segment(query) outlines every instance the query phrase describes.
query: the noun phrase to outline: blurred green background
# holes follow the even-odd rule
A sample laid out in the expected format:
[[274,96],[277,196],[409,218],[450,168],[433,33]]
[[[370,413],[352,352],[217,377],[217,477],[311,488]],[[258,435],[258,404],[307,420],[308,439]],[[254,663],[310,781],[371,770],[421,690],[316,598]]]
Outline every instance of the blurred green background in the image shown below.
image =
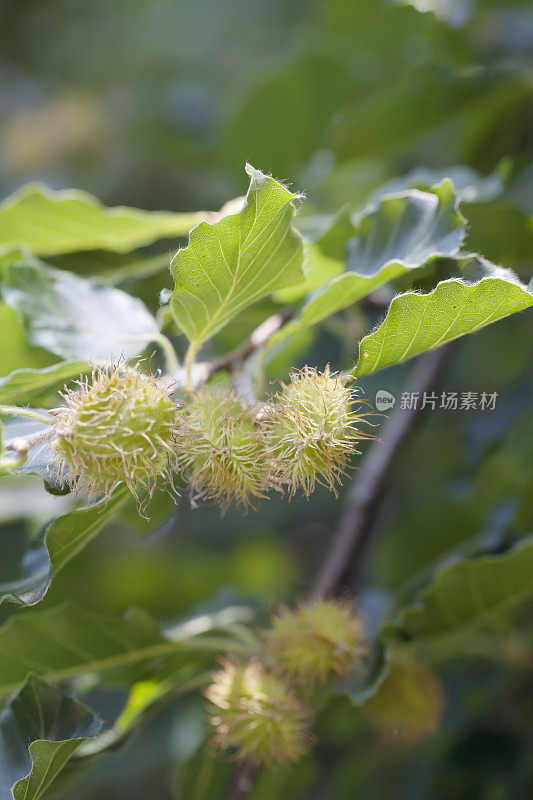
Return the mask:
[[[454,176],[469,222],[468,247],[530,279],[533,256],[533,8],[530,2],[495,0],[419,0],[410,4],[364,0],[102,0],[90,2],[25,0],[0,5],[2,118],[0,124],[0,181],[3,197],[25,182],[41,180],[56,188],[73,186],[90,191],[106,203],[170,210],[214,209],[245,190],[243,164],[247,160],[306,194],[316,214],[363,206],[381,186],[402,187],[417,180],[402,178],[418,169]],[[457,546],[495,551],[530,530],[533,517],[531,398],[533,341],[529,317],[518,316],[462,342],[442,387],[450,391],[499,392],[496,412],[432,412],[399,468],[380,514],[367,562],[361,603],[369,618],[378,617],[411,577]],[[272,500],[253,513],[230,512],[221,518],[216,508],[190,509],[185,497],[176,510],[162,500],[149,524],[140,523],[133,510],[91,544],[56,580],[44,603],[49,606],[71,596],[88,608],[117,614],[136,604],[167,621],[216,597],[244,596],[271,606],[305,591],[327,549],[343,500],[318,490],[309,502]],[[413,747],[378,740],[339,702],[320,718],[321,743],[313,757],[290,772],[276,771],[261,777],[252,800],[328,799],[493,800],[533,797],[531,653],[517,655],[509,643],[509,652],[444,661],[440,670],[449,697],[443,727],[434,737]],[[66,796],[85,800],[190,799],[183,792],[183,767],[203,737],[202,702],[190,697],[156,717],[123,751],[106,757]],[[383,307],[370,305],[361,310],[348,310],[285,356],[278,369],[306,362],[347,366],[363,329],[378,320]],[[24,485],[4,480],[0,489],[1,552],[14,548],[13,528],[23,525],[29,536],[52,511],[52,501],[31,478]],[[0,372],[51,363],[53,357],[26,344],[22,331],[0,343]],[[235,344],[261,320],[271,301],[263,301],[217,337],[213,346],[221,351]],[[169,272],[162,270],[124,287],[156,309],[158,291],[171,285]],[[370,399],[380,387],[399,394],[409,365],[363,381]],[[92,698],[103,718],[111,721],[120,708],[120,695],[101,691]],[[531,640],[530,608],[520,614],[521,642]],[[13,323],[14,312],[0,304],[0,324]],[[21,504],[32,513],[29,523],[16,519]]]

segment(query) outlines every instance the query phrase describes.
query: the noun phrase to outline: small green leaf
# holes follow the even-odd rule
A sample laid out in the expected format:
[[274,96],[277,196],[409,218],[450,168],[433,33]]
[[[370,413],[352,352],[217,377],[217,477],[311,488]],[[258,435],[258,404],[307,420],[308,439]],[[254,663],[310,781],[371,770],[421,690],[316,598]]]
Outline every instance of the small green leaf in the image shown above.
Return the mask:
[[377,330],[361,340],[359,361],[354,371],[354,375],[364,375],[403,361],[427,350],[432,349],[463,335],[474,332],[495,321],[533,305],[533,296],[520,283],[500,278],[487,277],[476,283],[469,284],[463,281],[452,279],[443,281],[429,294],[406,293],[398,296],[392,301],[384,321]]
[[97,734],[100,726],[98,721],[87,707],[45,683],[31,674],[16,696],[12,698],[0,718],[0,800],[39,800],[81,744]]
[[161,632],[155,619],[142,610],[132,609],[122,618],[108,617],[90,613],[72,604],[65,604],[43,611],[34,609],[11,616],[0,629],[0,695],[10,694],[21,684],[30,670],[51,683],[68,680],[81,675],[99,674],[106,683],[128,684],[151,677],[153,673],[160,674],[163,662],[171,664],[174,670],[183,665],[189,665],[195,653],[200,667],[211,661],[213,654],[237,650],[244,647],[242,637],[238,636],[238,623],[248,622],[254,617],[250,608],[234,606],[191,619]]
[[136,682],[131,686],[126,704],[111,728],[83,743],[76,753],[75,758],[69,763],[68,772],[62,777],[70,782],[84,772],[88,766],[98,757],[123,746],[137,729],[148,719],[170,701],[203,687],[210,682],[212,670],[198,671],[199,663],[190,657],[187,663],[158,677],[153,677],[148,680]]
[[412,270],[422,267],[435,257],[454,257],[458,255],[465,233],[465,221],[456,208],[456,199],[451,182],[446,180],[429,192],[413,190],[384,198],[376,209],[363,216],[356,229],[343,214],[335,220],[330,228],[307,250],[306,277],[310,287],[315,285],[317,280],[341,269],[345,262],[348,270],[334,277],[307,300],[297,317],[271,338],[269,346],[274,346],[287,338],[308,328],[366,296],[376,288]]
[[213,225],[203,222],[191,231],[187,247],[177,252],[172,261],[171,268],[176,286],[170,298],[171,306],[176,322],[188,337],[193,351],[206,339],[214,335],[239,312],[256,301],[282,288],[304,280],[301,268],[303,253],[302,241],[291,225],[294,214],[293,195],[286,187],[247,164],[246,170],[250,176],[250,185],[244,206],[239,213],[226,216]]
[[109,499],[101,501],[91,506],[71,511],[59,517],[49,524],[45,531],[44,545],[29,551],[25,560],[22,578],[0,584],[0,603],[7,601],[29,606],[40,602],[47,592],[52,580],[66,564],[82,550],[122,508],[130,496],[126,486],[119,486]]
[[270,338],[267,346],[269,350],[273,347],[296,335],[304,332],[328,317],[364,298],[380,285],[396,278],[405,272],[406,268],[398,263],[393,263],[383,268],[377,275],[370,277],[361,276],[351,272],[346,272],[331,280],[324,289],[318,291],[305,303],[297,317],[284,326]]
[[65,382],[72,378],[77,377],[90,368],[86,361],[65,361],[54,365],[40,369],[18,369],[5,376],[0,378],[0,403],[11,404],[19,404],[30,403],[35,398],[51,390],[62,388]]
[[0,254],[9,252],[25,245],[36,255],[49,255],[101,248],[123,253],[165,237],[183,236],[205,215],[201,213],[148,212],[126,207],[106,208],[89,194],[75,190],[53,191],[40,184],[33,184],[23,188],[4,201],[0,207]]
[[443,567],[437,571],[428,587],[413,604],[400,609],[395,620],[386,629],[386,633],[391,636],[417,640],[449,634],[454,634],[490,623],[491,619],[503,614],[520,602],[533,598],[533,538],[529,537],[501,555],[488,555],[459,561]]
[[20,311],[24,316],[30,341],[66,359],[105,360],[122,357],[128,358],[138,354],[146,348],[147,344],[159,336],[159,328],[156,321],[141,301],[116,288],[107,287],[64,271],[53,269],[33,259],[23,262],[13,263],[4,268],[4,281],[3,296],[6,303]]

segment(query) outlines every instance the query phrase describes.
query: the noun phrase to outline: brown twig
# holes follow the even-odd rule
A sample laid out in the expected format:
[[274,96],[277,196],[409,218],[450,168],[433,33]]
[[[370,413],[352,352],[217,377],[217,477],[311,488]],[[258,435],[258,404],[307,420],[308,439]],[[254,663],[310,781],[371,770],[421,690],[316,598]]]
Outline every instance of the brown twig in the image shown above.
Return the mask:
[[284,309],[268,318],[256,328],[249,338],[231,352],[212,361],[209,365],[209,376],[225,369],[231,369],[233,366],[242,364],[248,357],[267,343],[271,336],[290,320],[293,314],[292,309]]
[[[359,574],[378,509],[386,491],[389,478],[402,448],[414,430],[424,411],[419,403],[417,408],[403,409],[398,405],[384,427],[381,438],[370,447],[359,473],[348,492],[346,504],[338,524],[329,556],[314,582],[310,595],[317,597],[334,594],[347,585],[349,581]],[[450,356],[450,344],[422,357],[414,368],[405,390],[410,393],[419,393],[420,398],[432,389],[446,365]],[[258,774],[258,767],[245,761],[236,767],[223,800],[245,800],[249,793]]]

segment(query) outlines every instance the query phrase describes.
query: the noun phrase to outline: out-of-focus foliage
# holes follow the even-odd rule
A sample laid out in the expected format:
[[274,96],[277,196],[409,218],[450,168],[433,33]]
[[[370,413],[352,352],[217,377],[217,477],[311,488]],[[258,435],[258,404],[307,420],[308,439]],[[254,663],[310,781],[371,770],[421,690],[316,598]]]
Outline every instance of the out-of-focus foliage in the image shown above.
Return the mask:
[[[169,212],[150,217],[130,209],[117,219],[90,202],[90,232],[78,212],[87,198],[67,195],[60,218],[35,189],[15,208],[25,232],[4,226],[0,235],[3,300],[0,304],[0,403],[52,408],[63,385],[85,371],[94,352],[79,345],[110,292],[124,314],[142,307],[146,325],[132,331],[154,370],[162,363],[157,345],[144,346],[163,329],[183,355],[187,346],[166,306],[158,310],[157,293],[172,290],[170,259],[202,209],[215,209],[246,190],[242,167],[246,160],[307,195],[294,223],[304,238],[304,281],[245,309],[206,344],[201,357],[218,356],[242,341],[266,316],[293,302],[297,315],[273,340],[265,365],[273,379],[306,362],[352,370],[364,334],[359,384],[371,401],[383,388],[400,400],[409,363],[371,375],[378,355],[391,365],[417,353],[414,334],[428,346],[455,331],[452,315],[438,331],[417,308],[453,286],[462,308],[475,294],[468,332],[530,303],[530,297],[501,266],[512,269],[528,285],[533,261],[533,13],[527,0],[314,0],[196,0],[97,0],[89,4],[31,1],[1,7],[3,117],[0,123],[0,187],[4,198],[26,182],[44,181],[55,190],[78,186],[110,207],[121,205]],[[22,733],[30,744],[0,774],[0,798],[10,799],[10,783],[50,760],[63,768],[54,785],[55,797],[208,800],[220,799],[232,765],[217,754],[207,733],[198,688],[216,653],[247,646],[246,620],[304,592],[325,557],[342,502],[320,490],[307,502],[272,500],[254,513],[190,508],[185,496],[176,507],[158,493],[146,522],[122,496],[110,499],[105,510],[72,510],[73,499],[47,495],[40,480],[31,475],[1,478],[0,493],[0,605],[3,686],[20,693],[3,707],[2,727],[44,706],[43,727]],[[261,773],[250,800],[336,800],[431,797],[440,800],[486,800],[531,797],[532,636],[530,559],[533,512],[532,350],[531,315],[515,315],[462,340],[422,428],[403,455],[377,521],[360,597],[361,611],[373,633],[388,619],[383,641],[422,659],[441,677],[446,704],[441,728],[417,744],[383,738],[357,707],[378,688],[388,669],[378,644],[366,685],[344,685],[323,705],[318,722],[319,747],[297,766]],[[63,280],[80,281],[89,300],[75,310],[60,292]],[[412,328],[392,329],[397,305],[413,304]],[[494,410],[461,402],[466,393],[497,395]],[[60,299],[72,319],[45,341],[41,329],[61,322]],[[181,662],[179,635],[203,642]],[[59,708],[73,724],[51,732],[47,723]],[[103,736],[83,706],[70,698],[75,693],[103,719]],[[500,282],[502,291],[479,302],[479,292],[490,282]],[[34,677],[23,685],[26,668],[61,686],[61,692]],[[457,393],[457,407],[443,407],[440,393]],[[102,334],[107,344],[118,326],[114,314]],[[24,264],[23,299],[14,293]],[[43,607],[22,610],[13,599]]]

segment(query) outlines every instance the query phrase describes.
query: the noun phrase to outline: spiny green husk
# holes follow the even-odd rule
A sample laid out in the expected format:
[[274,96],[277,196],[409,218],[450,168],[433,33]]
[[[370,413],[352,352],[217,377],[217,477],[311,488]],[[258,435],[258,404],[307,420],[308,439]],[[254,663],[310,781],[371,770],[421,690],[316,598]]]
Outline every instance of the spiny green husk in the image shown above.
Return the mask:
[[142,373],[139,368],[122,365],[113,365],[108,367],[94,370],[91,376],[79,379],[77,390],[66,390],[64,394],[65,405],[57,410],[57,438],[54,442],[56,457],[55,466],[59,474],[75,490],[82,490],[91,495],[109,495],[118,482],[124,482],[140,504],[140,492],[151,495],[160,476],[172,485],[172,465],[175,459],[175,443],[179,426],[180,410],[156,384],[152,376]]
[[269,764],[295,762],[308,751],[312,740],[309,731],[311,713],[295,694],[291,687],[280,677],[268,671],[259,660],[252,660],[245,664],[225,660],[221,670],[213,674],[213,681],[205,693],[213,708],[211,722],[215,726],[217,743],[224,748],[238,747],[239,757]]
[[250,410],[244,407],[232,392],[219,387],[205,387],[192,395],[185,411],[178,458],[178,464],[184,471],[189,482],[193,502],[204,499],[220,504],[225,509],[233,501],[244,506],[252,506],[257,499],[264,498],[268,483],[268,473],[264,433],[255,423]]
[[272,402],[268,424],[270,440],[269,459],[272,465],[271,481],[275,487],[282,490],[286,488],[291,496],[300,488],[307,497],[314,491],[317,482],[334,491],[346,471],[351,454],[357,453],[357,441],[372,437],[359,428],[366,414],[360,412],[362,401],[356,401],[355,389],[348,385],[348,379],[330,372],[329,367],[322,373],[306,365],[301,371],[291,373],[289,384],[283,386]]
[[57,432],[54,467],[62,480],[75,490],[82,490],[90,495],[109,495],[118,482],[126,483],[141,507],[150,496],[160,475],[173,490],[173,472],[180,469],[188,480],[193,505],[202,500],[215,502],[225,509],[233,502],[249,507],[265,496],[269,489],[288,490],[291,496],[300,487],[308,497],[318,481],[334,491],[360,438],[369,438],[357,427],[366,415],[354,408],[354,392],[345,379],[326,370],[322,374],[309,367],[291,375],[291,380],[270,402],[257,408],[250,408],[242,403],[232,390],[218,386],[205,386],[190,395],[184,404],[176,405],[156,384],[152,376],[123,363],[92,371],[92,377],[79,379],[77,389],[64,392],[65,406],[57,410]]
[[264,638],[266,651],[279,665],[284,672],[300,679],[307,685],[324,684],[330,679],[346,676],[352,673],[361,665],[361,661],[366,649],[366,639],[362,622],[354,606],[347,602],[321,599],[308,603],[302,604],[293,610],[283,609],[273,617],[271,629],[265,632]]

